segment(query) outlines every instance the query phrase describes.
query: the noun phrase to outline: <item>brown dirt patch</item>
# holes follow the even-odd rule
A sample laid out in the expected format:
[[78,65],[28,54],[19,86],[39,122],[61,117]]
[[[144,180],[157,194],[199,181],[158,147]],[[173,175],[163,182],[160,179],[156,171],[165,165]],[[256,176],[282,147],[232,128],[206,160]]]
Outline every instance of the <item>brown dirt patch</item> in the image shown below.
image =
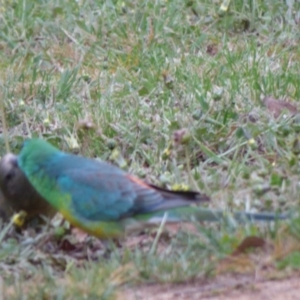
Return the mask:
[[252,299],[259,300],[300,300],[300,285],[299,274],[295,274],[291,277],[277,280],[260,280],[243,275],[237,276],[230,275],[222,276],[210,280],[185,284],[171,284],[161,285],[157,284],[141,286],[137,286],[129,288],[124,288],[118,296],[117,300],[161,300],[180,299],[185,300],[189,299],[218,300],[248,300]]

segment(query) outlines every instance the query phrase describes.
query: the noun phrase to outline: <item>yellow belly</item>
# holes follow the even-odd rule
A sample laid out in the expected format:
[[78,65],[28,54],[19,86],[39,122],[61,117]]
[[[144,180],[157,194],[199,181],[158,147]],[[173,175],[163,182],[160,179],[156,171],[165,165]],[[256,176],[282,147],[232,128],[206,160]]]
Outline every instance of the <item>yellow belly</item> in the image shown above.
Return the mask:
[[90,234],[99,238],[105,239],[116,238],[120,237],[123,233],[123,229],[121,225],[119,223],[115,222],[95,221],[91,221],[81,218],[76,218],[78,217],[72,215],[68,210],[62,209],[64,210],[60,210],[60,212],[64,217],[66,220],[70,222],[73,226],[77,227]]

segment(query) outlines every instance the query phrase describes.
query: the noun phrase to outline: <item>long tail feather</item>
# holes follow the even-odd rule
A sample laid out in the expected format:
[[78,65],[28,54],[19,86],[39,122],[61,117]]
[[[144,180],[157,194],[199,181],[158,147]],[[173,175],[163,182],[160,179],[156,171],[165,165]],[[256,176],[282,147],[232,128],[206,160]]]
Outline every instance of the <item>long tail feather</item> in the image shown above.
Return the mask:
[[144,220],[151,223],[159,223],[167,212],[167,222],[195,221],[198,222],[206,221],[213,222],[218,222],[223,220],[227,217],[231,217],[238,222],[249,221],[271,221],[288,219],[292,216],[290,214],[286,214],[268,213],[270,212],[262,213],[234,212],[232,213],[220,210],[215,210],[199,207],[195,207],[192,206],[188,207],[181,207],[170,209],[165,211],[161,211],[147,215],[139,216],[139,220]]

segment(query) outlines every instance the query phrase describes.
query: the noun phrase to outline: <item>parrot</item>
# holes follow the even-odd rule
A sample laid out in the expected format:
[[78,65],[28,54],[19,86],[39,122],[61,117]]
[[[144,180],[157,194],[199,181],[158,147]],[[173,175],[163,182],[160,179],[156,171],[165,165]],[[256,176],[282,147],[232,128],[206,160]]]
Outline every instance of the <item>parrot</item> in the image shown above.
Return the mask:
[[28,139],[24,144],[18,156],[16,163],[39,194],[45,199],[73,225],[94,236],[105,239],[110,238],[116,238],[122,235],[126,224],[133,218],[176,207],[186,206],[203,202],[209,201],[209,196],[191,191],[172,191],[147,183],[111,164],[101,161],[63,152],[42,139]]
[[[172,191],[147,183],[117,167],[109,163],[63,152],[42,139],[30,139],[25,141],[23,146],[15,162],[24,173],[28,180],[41,196],[58,211],[74,226],[79,228],[88,233],[102,239],[111,239],[118,238],[123,235],[125,231],[134,231],[148,224],[159,224],[164,218],[168,222],[195,221],[219,221],[228,215],[223,211],[200,207],[195,204],[210,201],[209,197],[201,193],[190,191]],[[236,212],[232,215],[238,221],[248,220],[269,221],[288,218],[287,216],[270,213],[257,213]]]
[[13,213],[17,213],[23,210],[26,214],[26,221],[30,220],[38,215],[42,215],[52,218],[56,212],[55,208],[48,203],[33,187],[18,166],[17,161],[17,156],[11,153],[8,153],[1,158],[0,165],[0,214],[3,210],[3,219],[7,220]]

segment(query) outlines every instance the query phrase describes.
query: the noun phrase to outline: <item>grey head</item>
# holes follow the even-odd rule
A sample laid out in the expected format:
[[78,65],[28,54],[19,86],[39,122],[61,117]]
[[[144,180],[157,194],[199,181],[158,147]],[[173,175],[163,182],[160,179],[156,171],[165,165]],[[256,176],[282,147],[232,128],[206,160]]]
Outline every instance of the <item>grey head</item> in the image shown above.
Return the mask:
[[46,201],[32,186],[22,171],[18,166],[17,156],[11,153],[9,153],[2,157],[0,164],[0,188],[4,197],[4,204],[1,205],[1,197],[0,200],[0,209],[1,211],[1,206],[5,207],[9,207],[14,212],[18,212],[22,210],[26,212],[29,219],[37,215],[43,215],[51,217],[55,214],[55,209],[50,206]]

